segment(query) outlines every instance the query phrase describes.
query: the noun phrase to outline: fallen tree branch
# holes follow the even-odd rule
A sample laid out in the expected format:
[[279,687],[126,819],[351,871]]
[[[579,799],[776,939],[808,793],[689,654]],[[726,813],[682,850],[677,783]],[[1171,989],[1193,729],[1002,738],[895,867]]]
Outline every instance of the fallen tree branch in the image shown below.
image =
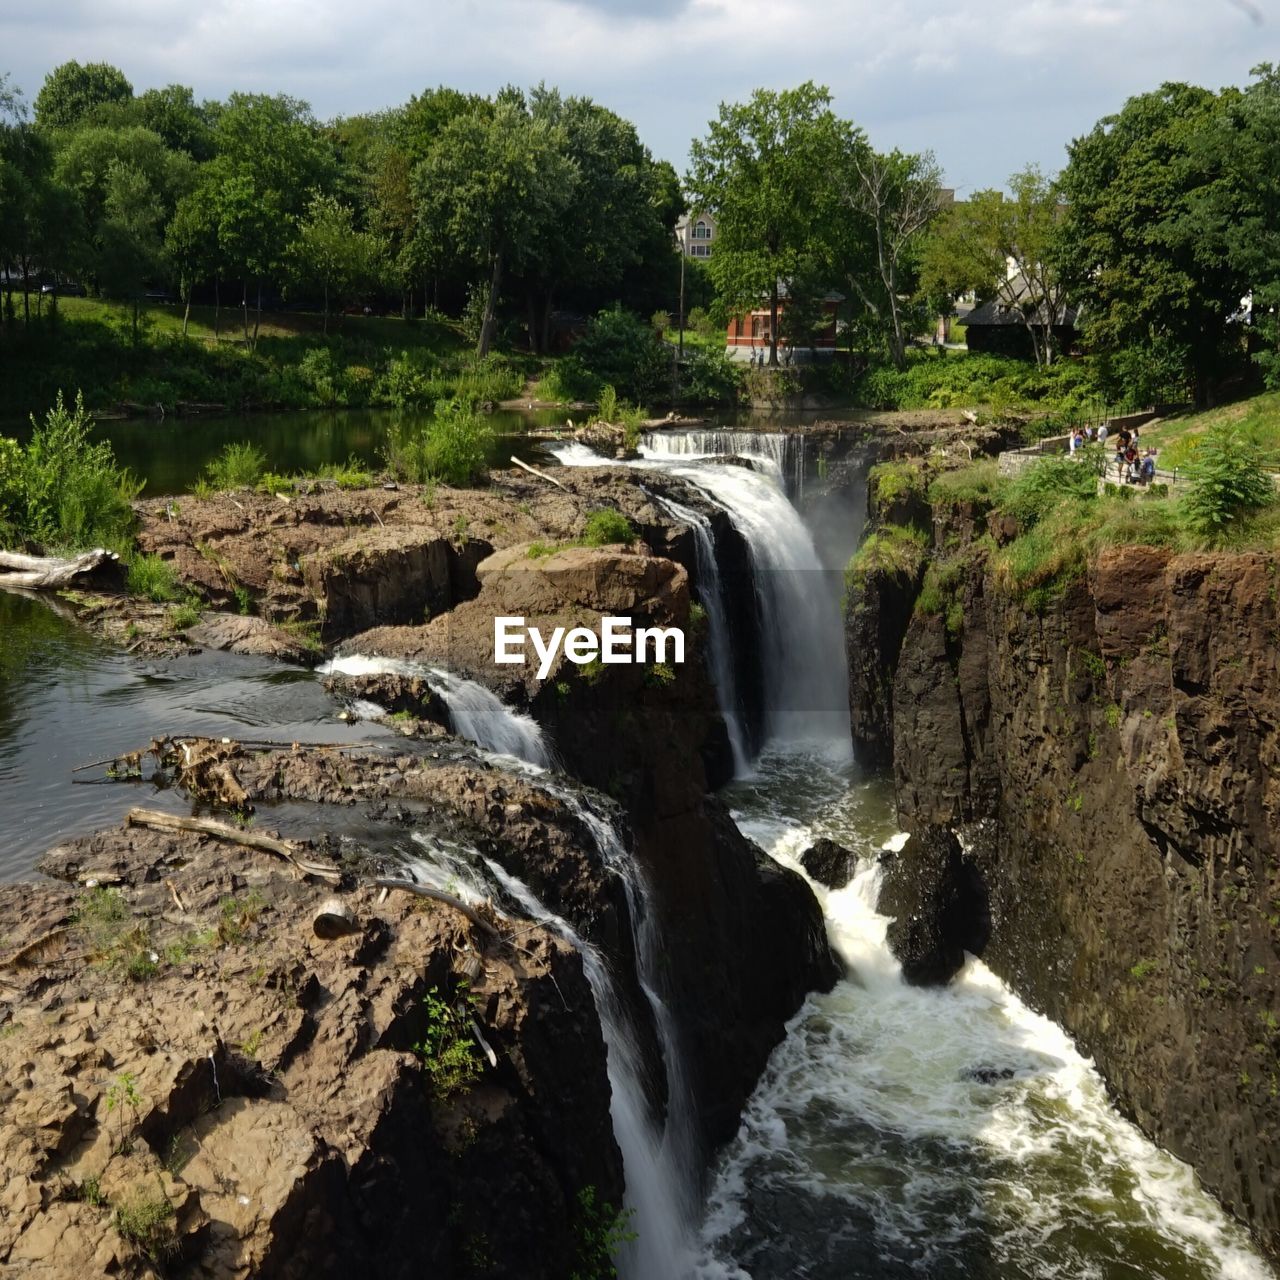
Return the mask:
[[340,883],[342,877],[339,870],[326,864],[301,858],[287,842],[255,832],[250,832],[210,819],[174,815],[162,811],[134,808],[126,814],[126,824],[165,830],[194,832],[207,835],[282,858],[304,873],[334,884]]
[[514,455],[510,458],[512,463],[533,475],[569,493],[567,486],[544,472],[521,460]]
[[495,928],[472,908],[456,896],[412,881],[394,878],[378,877],[371,882],[376,886],[384,888],[401,890],[442,903],[458,911],[490,937],[497,938],[501,936]]
[[120,557],[115,553],[99,548],[73,558],[40,557],[11,552],[0,551],[0,569],[8,572],[0,572],[0,588],[55,589],[68,586],[77,579],[92,573],[104,565],[116,563]]

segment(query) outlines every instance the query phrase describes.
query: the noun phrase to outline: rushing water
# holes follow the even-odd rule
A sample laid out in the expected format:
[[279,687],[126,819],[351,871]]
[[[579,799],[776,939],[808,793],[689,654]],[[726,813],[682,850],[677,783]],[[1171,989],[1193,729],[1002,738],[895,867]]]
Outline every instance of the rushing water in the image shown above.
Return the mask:
[[904,1276],[934,1280],[1240,1280],[1271,1275],[1239,1227],[1200,1189],[1190,1169],[1154,1146],[1114,1110],[1094,1069],[1056,1025],[1032,1012],[976,959],[945,990],[908,987],[884,940],[887,919],[876,912],[879,850],[894,830],[887,788],[813,755],[774,751],[760,760],[754,780],[733,784],[727,795],[740,826],[789,868],[818,834],[834,839],[862,855],[857,876],[838,893],[814,884],[832,940],[850,973],[832,992],[806,1001],[749,1104],[739,1134],[719,1160],[707,1206],[698,1276],[705,1280],[803,1276],[811,1280],[879,1280]]
[[541,768],[551,768],[553,753],[540,726],[532,718],[505,705],[492,691],[477,683],[437,667],[401,660],[355,654],[333,658],[319,669],[320,673],[359,676],[390,674],[422,678],[447,706],[453,732],[493,754],[511,756]]
[[[690,1154],[672,1117],[680,1113],[680,1100],[675,1093],[665,1122],[654,1114],[646,1098],[644,1057],[638,1032],[601,951],[543,903],[526,884],[495,861],[461,846],[414,834],[422,854],[409,867],[422,882],[457,893],[473,903],[496,897],[509,900],[524,917],[541,924],[569,942],[582,956],[584,973],[591,989],[605,1044],[614,1136],[623,1158],[627,1210],[634,1239],[622,1246],[615,1260],[625,1280],[674,1280],[690,1274],[693,1218]],[[623,878],[628,894],[642,974],[658,960],[642,923],[647,913],[646,888],[610,825],[571,792],[550,785],[587,823],[608,866]],[[659,995],[646,982],[645,991],[654,1009],[671,1088],[682,1089],[672,1022]]]

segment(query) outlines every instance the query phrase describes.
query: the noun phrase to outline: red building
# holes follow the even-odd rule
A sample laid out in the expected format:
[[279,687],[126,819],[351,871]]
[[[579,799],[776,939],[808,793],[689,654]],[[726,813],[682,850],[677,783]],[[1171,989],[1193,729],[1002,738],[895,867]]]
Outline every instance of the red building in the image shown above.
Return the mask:
[[[771,313],[767,303],[745,315],[732,317],[727,327],[726,344],[728,353],[735,359],[750,360],[754,352],[763,352],[766,358],[770,347]],[[821,308],[827,322],[806,345],[797,347],[794,354],[799,358],[820,359],[823,353],[834,353],[837,347],[838,335],[838,308],[845,296],[831,291],[821,301]],[[779,351],[787,350],[790,345],[784,335],[785,325],[783,318],[789,300],[784,286],[779,292],[778,313],[780,332],[778,342]]]

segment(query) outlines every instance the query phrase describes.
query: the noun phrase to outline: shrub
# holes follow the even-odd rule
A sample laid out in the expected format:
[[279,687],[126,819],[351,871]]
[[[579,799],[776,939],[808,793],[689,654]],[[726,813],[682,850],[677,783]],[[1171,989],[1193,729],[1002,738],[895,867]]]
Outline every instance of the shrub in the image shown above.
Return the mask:
[[615,1210],[608,1202],[598,1202],[595,1185],[590,1185],[579,1191],[574,1222],[577,1250],[574,1270],[570,1274],[569,1280],[614,1280],[618,1273],[612,1258],[620,1247],[635,1240],[637,1236],[630,1226],[632,1210]]
[[708,312],[703,307],[693,307],[686,316],[686,327],[701,337],[712,338],[721,331],[721,327],[717,325]]
[[398,423],[389,434],[385,457],[391,471],[405,481],[421,484],[437,481],[460,487],[472,485],[486,478],[493,437],[492,427],[480,414],[454,401],[440,407],[435,417],[423,423]]
[[682,390],[685,397],[694,403],[735,403],[742,391],[744,372],[742,366],[734,361],[722,350],[696,350],[689,355],[685,365]]
[[176,1212],[171,1202],[164,1195],[161,1187],[155,1197],[145,1193],[137,1193],[117,1205],[113,1218],[115,1229],[122,1238],[132,1243],[148,1258],[155,1262],[161,1262],[176,1253],[178,1242],[175,1228]]
[[135,519],[131,504],[143,487],[128,470],[118,467],[110,443],[90,441],[92,422],[80,396],[72,409],[67,408],[61,393],[42,423],[32,417],[32,437],[24,449],[11,440],[0,442],[0,536],[14,541],[38,543],[49,549],[73,550],[98,545],[124,550]]
[[1041,460],[1013,480],[1006,490],[1002,508],[1017,518],[1025,527],[1029,527],[1065,500],[1094,499],[1097,495],[1098,471],[1086,460],[1079,460],[1063,455],[1050,455]]
[[314,348],[305,352],[297,364],[297,375],[321,405],[334,406],[346,404],[348,399],[348,390],[344,376],[332,351],[327,348]]
[[585,546],[597,547],[614,544],[629,544],[637,538],[635,531],[626,517],[615,509],[604,509],[591,513],[587,518],[583,542]]
[[1196,532],[1211,539],[1220,539],[1236,522],[1276,502],[1277,490],[1267,468],[1275,462],[1254,438],[1234,424],[1219,424],[1204,434],[1187,469],[1191,487],[1184,500],[1184,509],[1189,523]]
[[256,486],[264,473],[267,461],[265,453],[256,446],[248,442],[231,442],[226,445],[217,457],[207,464],[204,470],[204,477],[213,490],[217,492]]
[[127,589],[131,594],[159,602],[176,601],[181,593],[178,577],[171,562],[165,560],[158,555],[135,555],[128,563],[126,583]]
[[537,399],[559,403],[566,403],[597,400],[601,392],[601,381],[586,369],[576,355],[570,354],[561,358],[544,374],[535,387]]
[[575,346],[573,354],[587,372],[602,382],[613,386],[618,394],[636,402],[644,402],[660,392],[670,378],[670,351],[658,338],[651,327],[635,315],[618,307],[600,312],[588,325],[585,333]]
[[427,1026],[423,1040],[413,1046],[414,1052],[418,1054],[435,1096],[445,1098],[467,1089],[479,1079],[482,1073],[482,1064],[471,1036],[469,1008],[472,1002],[471,997],[464,997],[451,1004],[436,987],[432,987],[424,998]]

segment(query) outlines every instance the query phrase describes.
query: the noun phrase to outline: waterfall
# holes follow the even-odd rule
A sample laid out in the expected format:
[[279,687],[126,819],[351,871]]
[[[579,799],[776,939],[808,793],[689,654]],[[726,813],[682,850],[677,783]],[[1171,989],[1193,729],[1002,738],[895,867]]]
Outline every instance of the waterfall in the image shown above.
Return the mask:
[[[796,509],[773,478],[743,467],[704,462],[687,465],[659,462],[651,458],[634,466],[659,469],[692,483],[725,512],[748,545],[760,618],[766,739],[776,742],[807,743],[846,759],[851,753],[847,692],[847,672],[839,610],[840,574],[823,568],[814,541]],[[550,447],[563,466],[602,465],[600,457],[580,447]],[[693,440],[715,435],[758,437],[756,433],[711,433],[688,433]],[[684,436],[662,434],[671,447]]]
[[676,519],[687,525],[694,535],[698,593],[707,616],[711,674],[722,716],[725,722],[733,756],[735,776],[744,776],[749,770],[750,758],[742,720],[742,710],[737,688],[733,649],[728,624],[724,585],[720,573],[709,519],[700,513],[666,496],[655,494],[655,499]]
[[533,718],[514,710],[481,684],[436,667],[402,660],[356,654],[334,658],[319,669],[320,673],[349,676],[392,675],[421,678],[446,705],[453,730],[456,734],[495,754],[512,756],[542,768],[552,768],[553,756],[541,728]]
[[797,493],[802,488],[804,451],[802,436],[780,432],[747,431],[724,429],[652,431],[644,434],[639,451],[645,458],[660,461],[679,459],[684,461],[735,456],[746,458],[762,464],[763,470],[782,485]]
[[[570,923],[550,910],[524,882],[493,860],[470,850],[470,857],[460,856],[459,847],[415,832],[413,839],[427,854],[409,865],[422,882],[456,892],[471,904],[492,897],[492,886],[477,869],[482,862],[492,882],[529,918],[560,936],[579,952],[595,1004],[606,1048],[613,1132],[623,1158],[627,1208],[633,1211],[629,1226],[637,1238],[619,1248],[616,1260],[622,1280],[677,1280],[689,1274],[693,1203],[689,1181],[672,1169],[676,1152],[671,1137],[671,1104],[665,1128],[656,1121],[644,1092],[645,1064],[635,1026],[599,949],[580,935]],[[571,793],[555,790],[587,824],[598,847],[616,849],[617,861],[610,854],[605,863],[624,877],[636,932],[637,954],[653,948],[644,946],[645,927],[636,911],[644,905],[633,867],[611,826]],[[659,1031],[668,1049],[669,1021],[659,1017]],[[657,1001],[642,973],[642,983],[649,1001]],[[671,1052],[667,1052],[669,1089]]]

